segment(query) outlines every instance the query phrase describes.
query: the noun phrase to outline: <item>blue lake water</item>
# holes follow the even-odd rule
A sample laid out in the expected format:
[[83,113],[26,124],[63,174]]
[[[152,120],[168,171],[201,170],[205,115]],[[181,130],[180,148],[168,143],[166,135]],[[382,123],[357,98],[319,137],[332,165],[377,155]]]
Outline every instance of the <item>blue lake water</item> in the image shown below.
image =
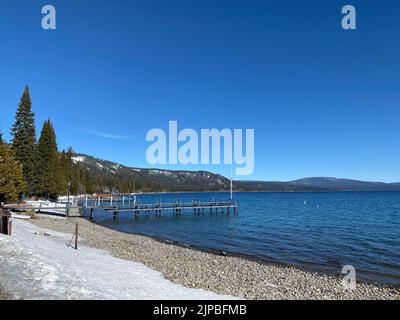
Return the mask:
[[[130,213],[120,213],[117,219],[112,219],[112,214],[99,210],[95,211],[95,222],[120,231],[149,235],[203,248],[215,249],[254,256],[272,262],[287,264],[303,268],[340,274],[343,265],[352,265],[356,268],[358,278],[371,281],[400,285],[400,192],[338,192],[334,193],[235,193],[235,198],[239,203],[238,214],[211,214],[207,211],[202,215],[195,215],[190,211],[183,212],[179,217],[167,212],[157,219],[153,213],[147,217],[143,214],[137,219]],[[186,193],[184,194],[138,195],[138,199],[141,203],[222,199],[229,199],[229,193]]]

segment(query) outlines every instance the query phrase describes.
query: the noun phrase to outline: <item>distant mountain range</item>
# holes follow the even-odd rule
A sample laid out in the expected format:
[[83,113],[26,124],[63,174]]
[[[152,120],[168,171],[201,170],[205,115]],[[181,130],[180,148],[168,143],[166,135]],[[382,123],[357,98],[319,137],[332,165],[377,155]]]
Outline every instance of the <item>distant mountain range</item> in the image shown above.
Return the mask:
[[[216,191],[229,190],[230,181],[223,176],[204,171],[177,171],[157,169],[141,168],[128,167],[112,162],[95,158],[84,154],[76,154],[72,159],[77,164],[85,168],[89,171],[91,177],[95,177],[95,180],[112,181],[114,186],[119,184],[114,182],[117,180],[125,184],[135,182],[136,187],[136,191]],[[102,190],[106,192],[111,190]]]
[[270,191],[400,191],[400,183],[369,182],[356,180],[345,179],[341,179],[330,177],[312,177],[286,182],[272,182],[262,181],[258,182],[252,181],[240,181],[239,184],[243,190]]
[[[74,154],[73,161],[78,165],[83,167],[89,171],[90,175],[104,179],[120,180],[122,182],[129,182],[136,181],[138,187],[136,191],[141,191],[140,186],[147,185],[151,185],[153,189],[160,191],[227,191],[230,187],[230,180],[220,175],[205,171],[192,171],[139,168],[129,167],[109,161],[99,159],[83,154]],[[291,191],[295,192],[306,191],[400,191],[400,183],[392,183],[370,182],[346,179],[340,179],[329,177],[312,177],[286,182],[270,181],[234,181],[234,187],[235,191]]]

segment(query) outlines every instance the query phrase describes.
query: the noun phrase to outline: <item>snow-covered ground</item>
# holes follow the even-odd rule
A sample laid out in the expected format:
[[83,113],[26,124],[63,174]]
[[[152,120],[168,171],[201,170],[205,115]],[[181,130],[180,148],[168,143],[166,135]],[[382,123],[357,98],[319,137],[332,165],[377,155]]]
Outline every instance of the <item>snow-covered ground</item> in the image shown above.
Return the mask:
[[47,213],[51,214],[64,215],[66,214],[66,203],[57,202],[53,202],[46,200],[29,200],[27,201],[26,202],[27,206],[34,208],[35,208],[35,211],[42,213]]
[[123,260],[112,256],[107,252],[82,246],[77,250],[67,246],[71,239],[71,235],[56,232],[39,228],[25,221],[13,219],[13,237],[0,235],[0,291],[4,291],[17,299],[233,299],[233,297],[219,295],[200,289],[190,289],[173,283],[165,279],[162,274],[147,267],[141,263]]
[[32,207],[35,208],[56,208],[65,209],[67,204],[58,202],[53,202],[46,200],[30,200],[26,201],[26,203],[27,205]]

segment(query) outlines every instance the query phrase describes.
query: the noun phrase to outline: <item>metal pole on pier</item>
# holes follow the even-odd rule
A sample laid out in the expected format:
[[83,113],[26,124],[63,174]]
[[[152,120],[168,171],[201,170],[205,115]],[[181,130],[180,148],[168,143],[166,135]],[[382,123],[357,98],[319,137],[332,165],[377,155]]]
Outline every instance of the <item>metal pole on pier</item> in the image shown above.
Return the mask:
[[230,189],[230,198],[232,202],[233,200],[233,160],[231,155],[231,174]]

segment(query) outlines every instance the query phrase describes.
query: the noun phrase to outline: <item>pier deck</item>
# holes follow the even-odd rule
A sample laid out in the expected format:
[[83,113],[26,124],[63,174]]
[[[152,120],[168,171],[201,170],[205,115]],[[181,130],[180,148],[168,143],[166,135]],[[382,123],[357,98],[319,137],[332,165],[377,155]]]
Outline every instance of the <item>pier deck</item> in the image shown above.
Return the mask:
[[201,213],[206,211],[213,212],[218,212],[230,214],[231,211],[236,214],[238,209],[238,204],[235,200],[220,201],[222,200],[204,201],[181,202],[163,203],[132,203],[119,199],[87,199],[82,201],[78,205],[81,207],[90,211],[89,219],[93,219],[94,211],[96,209],[102,209],[108,212],[112,212],[115,216],[120,212],[131,212],[136,215],[143,213],[147,214],[154,213],[157,215],[163,212],[169,212],[177,215],[182,213],[184,211],[191,211],[195,213]]

